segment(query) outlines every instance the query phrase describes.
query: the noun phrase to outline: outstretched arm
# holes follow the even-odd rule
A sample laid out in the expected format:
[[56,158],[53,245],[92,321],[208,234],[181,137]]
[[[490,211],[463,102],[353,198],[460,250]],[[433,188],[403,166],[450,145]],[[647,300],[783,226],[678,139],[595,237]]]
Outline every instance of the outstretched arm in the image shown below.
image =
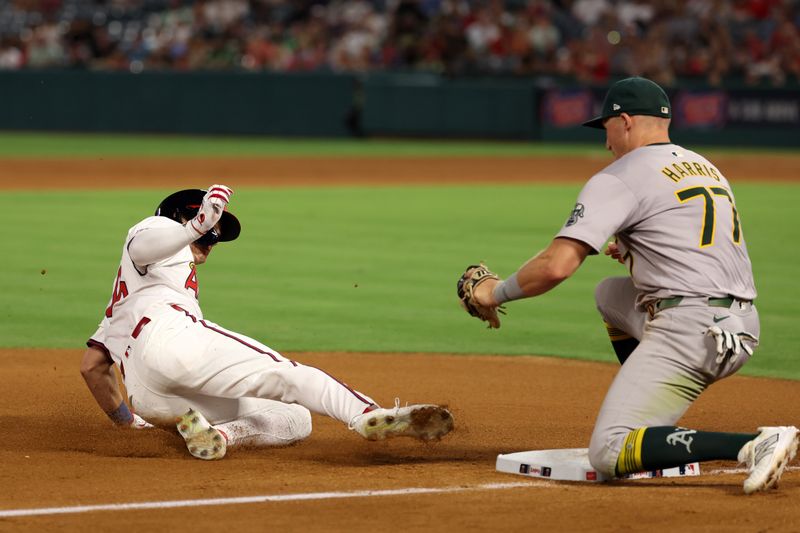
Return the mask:
[[179,251],[196,240],[202,235],[197,233],[189,223],[182,225],[177,223],[166,227],[148,228],[137,233],[128,243],[128,251],[132,261],[138,266],[146,266],[165,259],[174,255]]
[[475,297],[482,306],[494,307],[510,300],[537,296],[550,290],[571,276],[580,266],[592,249],[589,245],[581,241],[568,238],[559,237],[554,239],[547,248],[526,262],[515,274],[505,281],[489,280],[479,285],[475,290]]
[[208,190],[203,199],[196,216],[182,224],[176,224],[163,227],[145,229],[136,234],[128,243],[128,251],[132,261],[138,266],[143,267],[170,257],[207,233],[218,223],[233,193],[232,189],[222,185],[212,185]]
[[116,375],[113,369],[113,363],[103,351],[91,345],[84,354],[81,364],[80,371],[88,387],[98,404],[114,423],[120,426],[139,429],[152,426],[130,411],[121,393]]

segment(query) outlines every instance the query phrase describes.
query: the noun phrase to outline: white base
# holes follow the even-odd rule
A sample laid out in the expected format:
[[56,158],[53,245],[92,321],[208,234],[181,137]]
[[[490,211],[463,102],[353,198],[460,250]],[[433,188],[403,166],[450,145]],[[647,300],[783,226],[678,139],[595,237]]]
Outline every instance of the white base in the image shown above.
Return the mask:
[[[515,474],[531,477],[555,480],[600,482],[612,479],[597,471],[590,465],[588,458],[588,449],[584,448],[568,449],[538,450],[497,455],[496,470],[500,472]],[[621,477],[624,479],[640,479],[666,477],[698,476],[700,472],[699,463],[695,462],[683,466],[659,470],[635,473]]]

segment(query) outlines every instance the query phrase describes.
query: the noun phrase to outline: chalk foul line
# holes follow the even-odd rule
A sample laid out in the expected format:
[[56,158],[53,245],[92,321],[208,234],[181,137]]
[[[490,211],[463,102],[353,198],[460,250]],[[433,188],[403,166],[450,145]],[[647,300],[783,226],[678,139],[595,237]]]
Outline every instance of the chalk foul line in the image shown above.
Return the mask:
[[[551,481],[530,479],[523,482],[503,483],[491,483],[468,486],[429,488],[424,487],[380,490],[300,493],[292,494],[264,495],[240,497],[142,502],[22,509],[14,509],[0,510],[0,518],[86,513],[93,512],[175,508],[182,507],[196,507],[294,501],[300,501],[410,495],[425,494],[439,494],[480,491],[505,490],[514,488],[551,487],[555,486]],[[709,471],[701,475],[708,476],[739,474],[748,472],[743,468],[730,468]],[[788,466],[786,471],[798,471],[800,467]]]
[[[719,475],[740,474],[744,474],[748,473],[748,469],[743,467],[737,468],[727,468],[712,470],[706,473],[701,472],[701,475]],[[796,466],[787,466],[783,472],[799,471],[800,467]]]
[[117,511],[212,506],[276,502],[354,498],[427,494],[438,494],[493,490],[502,490],[518,488],[548,486],[548,482],[525,481],[525,482],[483,484],[470,486],[430,488],[411,488],[341,492],[323,492],[251,496],[243,497],[161,501],[73,506],[41,508],[0,510],[0,518],[82,513],[108,511]]

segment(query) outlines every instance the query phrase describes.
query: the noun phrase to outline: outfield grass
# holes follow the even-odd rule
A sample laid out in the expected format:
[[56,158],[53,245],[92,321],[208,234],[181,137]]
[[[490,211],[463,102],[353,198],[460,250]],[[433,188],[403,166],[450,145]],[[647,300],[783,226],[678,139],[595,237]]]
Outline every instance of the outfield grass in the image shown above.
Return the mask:
[[[232,208],[244,225],[240,240],[220,245],[200,272],[201,300],[207,318],[256,338],[281,351],[318,350],[525,354],[542,354],[610,361],[614,359],[592,300],[594,284],[606,275],[625,275],[625,268],[604,257],[591,257],[574,277],[543,297],[512,303],[501,330],[488,330],[457,307],[454,281],[466,265],[481,259],[505,276],[548,243],[568,215],[580,185],[558,185],[428,187],[238,189]],[[106,306],[127,229],[148,213],[169,190],[154,191],[4,192],[6,220],[13,222],[6,233],[1,289],[3,319],[0,323],[1,347],[78,347],[92,333]],[[800,379],[800,328],[795,327],[800,290],[795,278],[800,258],[795,229],[780,206],[796,205],[800,199],[800,186],[740,184],[736,190],[745,235],[754,265],[762,320],[762,345],[744,373]],[[476,205],[488,215],[480,225],[475,224]]]
[[[188,157],[206,156],[223,157],[229,156],[256,157],[260,156],[309,157],[342,157],[347,156],[370,157],[415,157],[470,156],[495,157],[547,155],[552,156],[582,156],[590,154],[606,155],[603,133],[597,132],[597,143],[571,144],[495,141],[352,139],[289,139],[262,137],[153,135],[117,134],[76,134],[0,132],[0,157],[35,157],[44,158],[87,157]],[[746,149],[739,147],[707,147],[702,152],[709,154],[766,154],[798,155],[796,149]]]
[[208,156],[221,157],[230,156],[341,157],[346,156],[373,157],[488,156],[569,155],[601,154],[605,151],[599,134],[597,144],[587,145],[498,141],[397,140],[339,139],[291,139],[262,137],[153,135],[91,134],[77,134],[0,132],[0,157],[96,157],[185,157]]

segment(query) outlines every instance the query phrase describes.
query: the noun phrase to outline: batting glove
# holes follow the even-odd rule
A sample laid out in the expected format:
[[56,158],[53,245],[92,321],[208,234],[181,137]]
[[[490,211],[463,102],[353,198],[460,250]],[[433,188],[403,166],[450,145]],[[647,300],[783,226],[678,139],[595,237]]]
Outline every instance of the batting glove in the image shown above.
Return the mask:
[[202,203],[195,218],[190,221],[191,226],[200,236],[204,235],[214,227],[220,219],[222,214],[230,200],[233,190],[226,186],[214,184],[210,187],[203,198]]
[[724,330],[717,326],[711,326],[706,330],[706,335],[714,337],[716,344],[716,353],[717,351],[716,363],[721,364],[727,356],[732,363],[744,349],[748,356],[753,355],[753,348],[742,341],[749,341],[753,346],[757,346],[759,342],[758,338],[747,332],[743,332],[733,333],[727,330]]
[[153,428],[154,426],[143,419],[138,415],[134,413],[133,416],[133,420],[129,427],[136,430]]

